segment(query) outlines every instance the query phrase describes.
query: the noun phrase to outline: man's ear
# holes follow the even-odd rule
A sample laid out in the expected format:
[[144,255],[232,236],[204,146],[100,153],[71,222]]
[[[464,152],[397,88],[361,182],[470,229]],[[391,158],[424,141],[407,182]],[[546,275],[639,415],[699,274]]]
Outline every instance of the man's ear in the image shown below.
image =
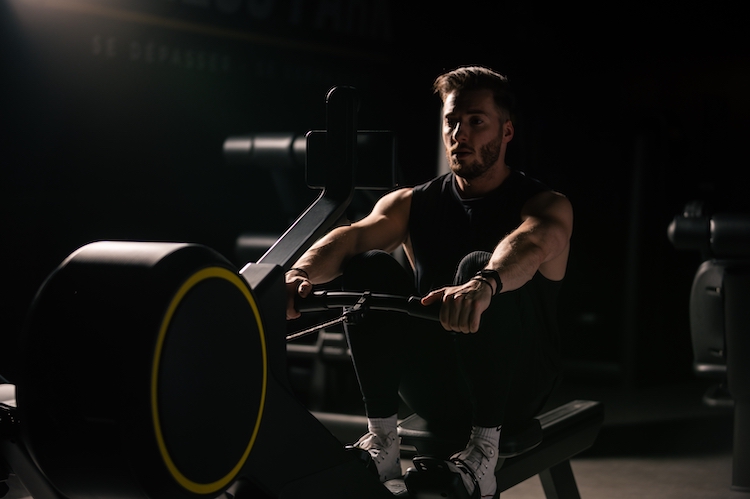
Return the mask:
[[503,127],[503,141],[506,143],[511,141],[514,136],[515,131],[514,130],[513,122],[509,119],[504,122]]

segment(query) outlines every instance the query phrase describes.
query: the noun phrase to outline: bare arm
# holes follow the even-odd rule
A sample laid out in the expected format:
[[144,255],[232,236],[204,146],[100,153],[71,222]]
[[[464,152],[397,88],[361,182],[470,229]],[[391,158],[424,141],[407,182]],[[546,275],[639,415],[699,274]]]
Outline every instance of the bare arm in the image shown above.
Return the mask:
[[[486,268],[496,270],[502,282],[502,292],[518,289],[531,279],[538,270],[548,279],[561,280],[565,274],[573,222],[573,210],[567,198],[556,192],[544,192],[533,197],[525,205],[521,214],[521,223],[518,228],[506,236],[496,247]],[[426,295],[422,301],[426,305],[442,299],[441,322],[445,329],[466,333],[476,332],[479,327],[481,315],[489,306],[495,287],[480,280],[471,280],[463,285],[443,288]]]
[[351,257],[369,250],[379,249],[390,252],[406,241],[408,234],[408,224],[412,193],[411,189],[401,189],[383,196],[376,204],[371,213],[361,220],[350,225],[336,228],[319,240],[307,251],[302,255],[292,267],[299,270],[289,271],[286,276],[287,290],[287,318],[296,318],[300,313],[294,309],[295,294],[305,298],[311,290],[313,284],[319,284],[329,282],[341,274],[343,266]]
[[553,280],[561,280],[565,274],[573,223],[573,212],[569,200],[561,194],[553,192],[544,192],[533,197],[525,205],[521,214],[522,222],[520,226],[501,241],[494,251],[487,268],[497,270],[503,283],[503,291],[511,291],[519,288],[528,282],[538,270],[546,277]]

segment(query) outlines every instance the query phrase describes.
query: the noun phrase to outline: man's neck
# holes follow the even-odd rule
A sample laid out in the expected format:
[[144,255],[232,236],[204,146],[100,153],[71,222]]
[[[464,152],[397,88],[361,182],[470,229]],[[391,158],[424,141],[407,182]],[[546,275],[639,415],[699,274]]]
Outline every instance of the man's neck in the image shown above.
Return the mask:
[[500,186],[506,178],[510,175],[511,171],[504,163],[489,170],[479,177],[469,180],[455,174],[457,191],[463,199],[467,199],[483,197]]

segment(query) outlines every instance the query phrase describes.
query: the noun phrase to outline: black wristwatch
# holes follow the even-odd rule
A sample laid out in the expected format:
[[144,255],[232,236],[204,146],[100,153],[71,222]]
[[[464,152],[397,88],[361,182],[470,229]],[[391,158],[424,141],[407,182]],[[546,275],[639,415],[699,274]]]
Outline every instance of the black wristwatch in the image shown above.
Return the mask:
[[497,294],[502,290],[503,286],[501,279],[497,271],[493,269],[483,269],[476,273],[476,276],[486,279],[490,278],[494,280],[496,284],[496,288],[493,296]]

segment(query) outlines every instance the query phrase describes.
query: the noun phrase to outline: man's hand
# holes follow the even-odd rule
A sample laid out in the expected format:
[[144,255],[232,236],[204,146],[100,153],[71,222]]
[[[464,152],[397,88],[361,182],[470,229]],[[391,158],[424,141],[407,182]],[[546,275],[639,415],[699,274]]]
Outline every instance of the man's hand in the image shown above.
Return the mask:
[[290,270],[285,276],[287,299],[286,316],[287,320],[299,318],[301,315],[295,306],[296,297],[306,298],[312,290],[312,283],[305,276]]
[[440,319],[441,324],[445,330],[466,333],[474,333],[478,331],[482,314],[490,305],[493,289],[488,283],[478,279],[472,279],[462,285],[446,287],[431,292],[421,299],[421,303],[426,306],[441,300]]

